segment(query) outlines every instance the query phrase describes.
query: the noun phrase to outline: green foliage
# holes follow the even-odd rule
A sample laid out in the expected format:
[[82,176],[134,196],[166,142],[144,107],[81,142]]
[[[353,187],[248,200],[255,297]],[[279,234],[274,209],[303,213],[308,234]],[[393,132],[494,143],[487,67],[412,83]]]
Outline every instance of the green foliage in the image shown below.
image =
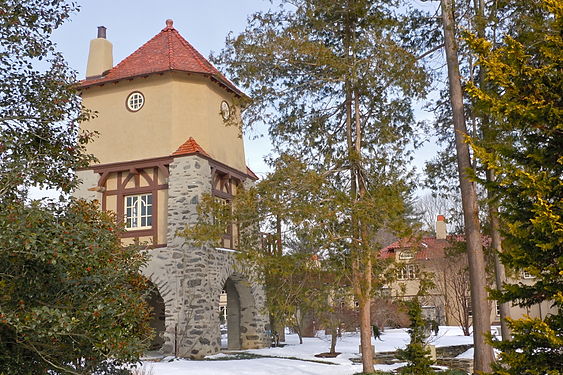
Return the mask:
[[79,133],[78,122],[87,120],[91,114],[83,109],[74,87],[76,76],[68,67],[49,36],[77,9],[76,4],[65,0],[41,1],[0,0],[0,265],[0,375],[61,374],[127,374],[122,365],[135,362],[146,348],[152,331],[148,324],[148,306],[144,303],[145,281],[140,272],[147,258],[135,247],[122,248],[118,234],[122,229],[113,216],[98,211],[97,204],[74,201],[57,204],[26,201],[28,189],[33,186],[55,188],[67,194],[78,185],[75,169],[86,166],[95,158],[85,154],[85,146],[93,134]]
[[526,374],[533,375],[560,375],[563,368],[563,360],[561,356],[561,349],[563,345],[563,337],[560,330],[563,325],[563,319],[560,313],[546,317],[543,321],[537,318],[526,317],[516,320],[508,319],[509,326],[513,333],[513,341],[494,342],[494,346],[501,351],[499,360],[494,373],[500,375]]
[[73,86],[76,81],[75,73],[70,70],[50,39],[50,34],[67,19],[71,13],[77,10],[76,5],[63,0],[48,1],[32,0],[28,1],[12,0],[1,0],[0,5],[0,88],[0,199],[26,195],[27,188],[37,184],[69,192],[75,185],[74,169],[87,166],[92,157],[84,154],[84,146],[93,134],[79,133],[77,121],[89,119],[90,113],[82,109],[80,101]]
[[432,285],[428,278],[423,277],[418,293],[414,298],[405,302],[407,313],[410,319],[410,327],[408,331],[410,337],[410,341],[406,348],[397,350],[396,358],[407,361],[408,365],[401,369],[400,373],[404,375],[430,375],[436,373],[431,367],[433,360],[429,357],[430,351],[426,346],[426,340],[429,334],[429,322],[422,316],[422,308],[419,297],[425,294]]
[[563,91],[561,71],[563,43],[560,32],[562,28],[563,6],[559,1],[545,0],[519,4],[528,10],[516,33],[506,36],[502,44],[496,45],[487,40],[468,36],[469,41],[478,58],[478,64],[485,68],[489,85],[485,89],[469,85],[468,90],[477,102],[479,110],[490,115],[494,122],[495,139],[503,141],[492,146],[471,140],[476,155],[486,167],[494,170],[498,176],[496,181],[487,185],[502,208],[500,214],[504,230],[502,261],[508,268],[517,272],[526,271],[535,277],[533,285],[507,284],[502,291],[493,293],[494,297],[502,302],[509,301],[520,306],[530,306],[547,300],[554,304],[557,311],[543,320],[527,318],[510,322],[514,337],[511,342],[495,343],[502,351],[501,360],[495,370],[495,374],[559,374],[563,363],[559,360],[563,334],[561,311],[563,307],[563,199],[563,156],[563,122],[561,116],[561,95]]
[[108,213],[101,213],[93,202],[73,201],[65,206],[44,205],[34,202],[28,206],[17,202],[3,206],[0,212],[0,263],[2,267],[0,274],[0,374],[35,374],[48,372],[54,374],[118,374],[120,364],[136,361],[146,348],[151,331],[147,321],[149,312],[144,300],[146,281],[139,273],[147,258],[134,247],[123,247],[117,234],[122,228],[115,224],[115,218]]
[[[416,134],[423,126],[415,121],[411,104],[414,98],[423,97],[429,82],[428,74],[414,54],[418,52],[412,44],[425,43],[421,39],[407,37],[405,33],[406,8],[399,10],[398,5],[408,2],[389,0],[380,1],[368,0],[334,1],[330,0],[281,1],[279,10],[256,13],[249,18],[249,24],[240,35],[227,37],[227,46],[213,61],[226,67],[227,74],[254,98],[245,104],[244,119],[247,124],[266,123],[277,152],[297,155],[319,178],[321,188],[318,195],[293,183],[289,191],[305,193],[289,194],[290,198],[302,195],[308,205],[305,209],[298,200],[278,200],[279,204],[298,208],[290,214],[296,219],[301,211],[307,214],[296,227],[312,249],[322,253],[323,257],[351,271],[348,276],[361,311],[361,338],[366,344],[371,336],[369,318],[370,298],[373,294],[373,271],[377,252],[381,247],[379,235],[386,230],[390,232],[406,228],[406,208],[413,177],[409,164],[411,146],[417,140]],[[373,371],[371,356],[363,355],[364,372]],[[368,346],[362,345],[367,354]]]

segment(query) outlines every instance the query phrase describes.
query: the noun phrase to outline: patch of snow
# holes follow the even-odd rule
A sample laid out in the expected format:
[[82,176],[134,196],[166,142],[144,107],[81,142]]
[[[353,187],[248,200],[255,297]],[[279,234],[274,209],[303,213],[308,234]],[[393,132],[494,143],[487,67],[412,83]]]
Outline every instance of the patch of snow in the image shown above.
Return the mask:
[[[297,375],[350,375],[361,372],[361,364],[351,362],[351,359],[359,359],[359,333],[344,333],[337,343],[336,351],[342,353],[334,358],[318,358],[314,355],[329,351],[331,337],[320,332],[315,338],[303,338],[303,344],[299,344],[299,340],[296,334],[286,334],[285,347],[256,349],[240,351],[265,357],[253,359],[232,359],[233,355],[226,353],[220,353],[207,357],[213,361],[179,360],[168,361],[170,357],[160,362],[143,362],[143,366],[147,369],[152,369],[152,375],[284,375],[288,374]],[[409,337],[406,329],[385,329],[381,335],[381,340],[372,338],[372,342],[378,352],[394,351],[399,348],[404,348],[409,341]],[[437,336],[430,336],[430,343],[439,347],[455,345],[472,344],[472,336],[463,336],[461,328],[441,326]],[[376,365],[376,370],[391,371],[405,365],[405,363],[396,363],[391,365]],[[473,352],[471,348],[457,358],[472,358]]]
[[455,358],[462,359],[473,359],[474,355],[474,348],[471,348],[469,349],[463,353],[462,353]]

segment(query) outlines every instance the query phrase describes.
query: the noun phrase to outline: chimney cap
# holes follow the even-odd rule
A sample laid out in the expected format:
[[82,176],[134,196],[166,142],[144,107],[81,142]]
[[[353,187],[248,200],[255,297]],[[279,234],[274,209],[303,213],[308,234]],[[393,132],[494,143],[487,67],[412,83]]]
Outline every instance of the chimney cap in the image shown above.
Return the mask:
[[438,215],[437,217],[437,221],[445,221],[445,217],[442,215]]
[[106,39],[106,32],[107,28],[104,26],[98,26],[97,29],[97,38],[101,38]]

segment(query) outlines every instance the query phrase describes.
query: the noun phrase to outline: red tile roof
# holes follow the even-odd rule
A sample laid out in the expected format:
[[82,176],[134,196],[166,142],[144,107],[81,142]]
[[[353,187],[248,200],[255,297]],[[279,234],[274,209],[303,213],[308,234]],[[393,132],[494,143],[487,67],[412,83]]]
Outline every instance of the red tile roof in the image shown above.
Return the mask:
[[202,155],[210,157],[200,145],[191,137],[188,140],[178,147],[178,148],[172,155],[174,156],[194,154],[202,154]]
[[247,169],[247,173],[252,179],[256,181],[257,180],[260,178],[247,166],[246,169]]
[[114,67],[101,76],[80,81],[78,87],[83,88],[129,78],[170,71],[179,71],[200,74],[208,76],[216,82],[240,95],[244,95],[237,87],[226,78],[204,57],[188,42],[184,39],[174,27],[172,20],[167,20],[165,28],[159,33]]
[[380,258],[390,258],[394,257],[395,251],[399,249],[412,249],[415,253],[415,259],[419,260],[444,258],[445,253],[445,249],[451,245],[451,239],[448,240],[444,239],[438,239],[431,237],[425,237],[418,239],[415,238],[409,239],[404,238],[394,242],[380,251]]
[[[465,241],[464,235],[448,235],[446,239],[436,239],[435,237],[411,238],[404,238],[394,242],[381,250],[379,254],[381,258],[393,258],[396,250],[403,249],[412,249],[415,253],[415,259],[420,260],[439,259],[444,257],[446,249],[455,243]],[[486,236],[482,236],[482,242],[483,246],[490,246],[490,237]]]

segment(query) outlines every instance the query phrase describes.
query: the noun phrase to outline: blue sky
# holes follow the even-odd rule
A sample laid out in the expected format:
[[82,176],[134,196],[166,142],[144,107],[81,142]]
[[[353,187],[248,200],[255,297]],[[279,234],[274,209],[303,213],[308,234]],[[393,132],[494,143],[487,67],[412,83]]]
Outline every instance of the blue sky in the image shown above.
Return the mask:
[[[197,49],[205,56],[209,56],[211,51],[217,52],[223,48],[225,39],[229,31],[238,34],[244,29],[248,16],[259,10],[266,10],[272,6],[269,0],[210,0],[206,1],[184,0],[112,0],[84,0],[78,2],[82,9],[53,34],[53,38],[71,67],[78,71],[80,78],[84,77],[88,53],[89,41],[96,37],[97,26],[107,26],[107,37],[113,44],[114,65],[130,54],[164,28],[166,19],[173,19],[175,28]],[[266,173],[268,169],[262,158],[270,152],[270,142],[265,138],[254,140],[245,137],[247,164],[259,175]],[[417,152],[415,164],[420,172],[425,160],[430,158],[434,151],[434,146],[428,146]],[[418,110],[419,117],[427,118],[431,115]]]

